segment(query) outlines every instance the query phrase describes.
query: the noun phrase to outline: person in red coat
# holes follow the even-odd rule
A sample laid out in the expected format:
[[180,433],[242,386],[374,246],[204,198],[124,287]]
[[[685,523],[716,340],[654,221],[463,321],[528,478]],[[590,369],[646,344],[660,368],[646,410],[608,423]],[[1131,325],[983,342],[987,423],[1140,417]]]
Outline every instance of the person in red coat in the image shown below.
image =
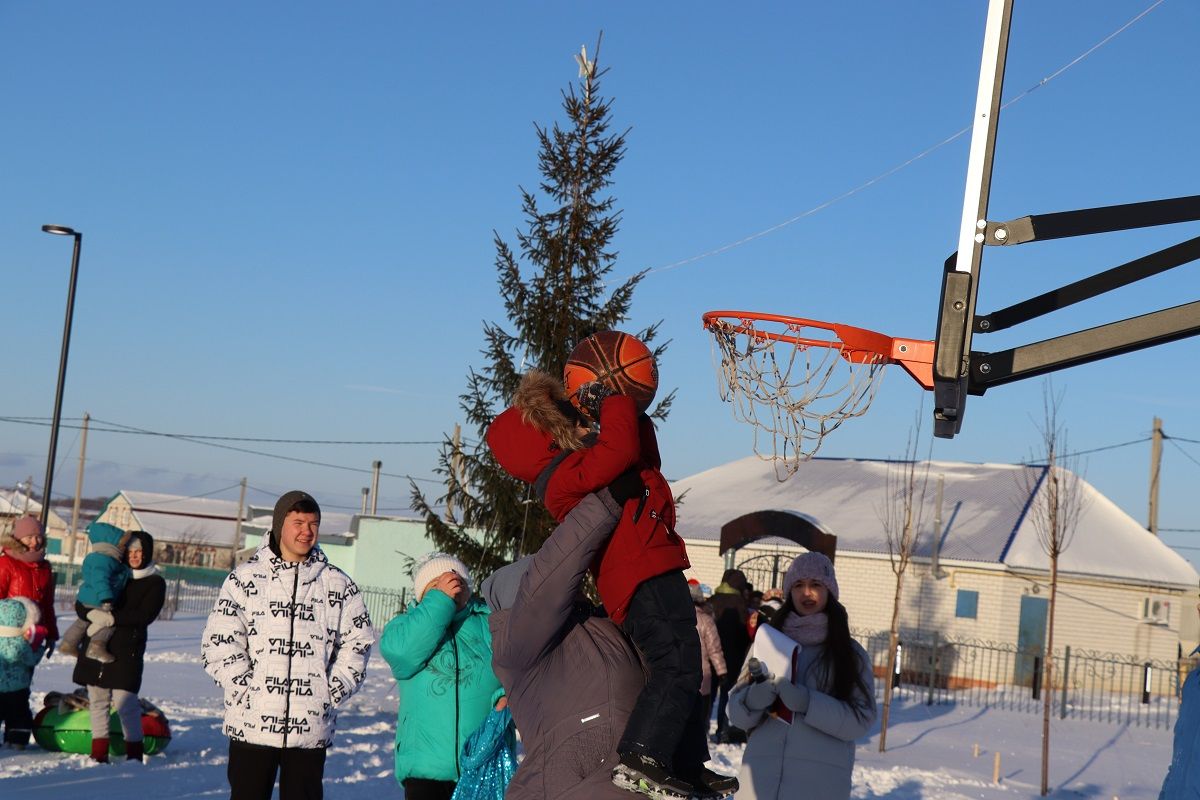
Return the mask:
[[0,599],[23,597],[30,599],[38,606],[41,613],[41,624],[48,630],[46,658],[48,658],[59,636],[54,605],[54,577],[50,566],[45,557],[45,537],[43,527],[35,516],[24,516],[17,520],[11,532],[0,539]]
[[611,393],[595,383],[580,388],[581,405],[600,426],[596,432],[568,399],[560,381],[536,370],[523,377],[511,407],[498,416],[485,434],[497,462],[510,474],[532,485],[546,507],[559,523],[588,495],[633,474],[644,486],[639,497],[626,502],[614,532],[591,567],[604,609],[638,647],[650,672],[617,748],[621,762],[614,768],[613,783],[635,791],[644,783],[670,797],[719,796],[730,792],[729,779],[707,769],[707,721],[698,701],[701,678],[700,645],[690,593],[683,570],[690,566],[683,541],[674,530],[675,510],[669,486],[659,469],[661,463],[652,421],[638,411],[631,397]]

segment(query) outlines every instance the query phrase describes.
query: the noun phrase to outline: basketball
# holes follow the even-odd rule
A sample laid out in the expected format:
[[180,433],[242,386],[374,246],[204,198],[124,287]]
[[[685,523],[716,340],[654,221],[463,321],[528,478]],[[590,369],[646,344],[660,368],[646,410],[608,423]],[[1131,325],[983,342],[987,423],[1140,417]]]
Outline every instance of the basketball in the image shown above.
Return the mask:
[[617,331],[601,331],[581,341],[571,353],[564,368],[564,382],[568,395],[574,403],[579,388],[588,382],[599,381],[618,393],[631,396],[640,412],[646,411],[655,396],[658,386],[658,370],[653,354],[645,344],[631,335]]

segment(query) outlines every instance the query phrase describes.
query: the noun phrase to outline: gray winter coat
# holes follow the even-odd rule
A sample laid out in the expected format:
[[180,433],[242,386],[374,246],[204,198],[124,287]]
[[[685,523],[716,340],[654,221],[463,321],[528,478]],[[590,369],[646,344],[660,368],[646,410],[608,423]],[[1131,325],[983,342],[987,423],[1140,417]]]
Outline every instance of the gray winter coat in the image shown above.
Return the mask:
[[867,735],[876,718],[873,675],[869,655],[855,642],[861,666],[860,675],[870,694],[857,703],[859,714],[855,714],[852,706],[825,693],[826,683],[819,676],[820,668],[810,669],[820,656],[822,645],[803,646],[799,655],[797,673],[804,676],[810,695],[808,711],[795,714],[791,725],[767,712],[749,710],[744,703],[748,689],[748,673],[745,669],[729,700],[728,713],[731,724],[750,732],[739,777],[738,800],[844,800],[851,796],[851,776],[855,759],[855,740]]
[[562,798],[629,800],[630,795],[611,784],[611,772],[617,761],[616,747],[647,675],[635,649],[612,620],[597,616],[589,604],[580,602],[579,590],[585,574],[619,519],[621,510],[606,490],[588,496],[573,510],[530,561],[510,610],[494,610],[489,620],[493,638],[493,668],[507,692],[509,705],[527,753],[506,793],[506,800],[552,800]]

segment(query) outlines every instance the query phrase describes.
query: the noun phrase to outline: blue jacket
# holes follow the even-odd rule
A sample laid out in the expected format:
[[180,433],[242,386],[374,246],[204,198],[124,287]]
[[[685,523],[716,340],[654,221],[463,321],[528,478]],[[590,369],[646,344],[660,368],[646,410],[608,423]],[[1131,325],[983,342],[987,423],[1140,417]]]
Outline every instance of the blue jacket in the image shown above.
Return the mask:
[[[1172,759],[1159,796],[1159,800],[1200,800],[1200,763],[1196,759],[1200,745],[1200,694],[1197,690],[1200,683],[1200,667],[1188,675],[1182,687],[1182,702],[1175,727]],[[1193,653],[1200,652],[1200,646]]]
[[460,757],[464,743],[486,719],[503,691],[492,669],[492,646],[487,605],[473,596],[464,609],[457,610],[454,601],[441,591],[430,589],[419,603],[391,620],[384,629],[379,648],[398,683],[400,696],[396,736],[395,773],[398,782],[410,777],[457,782],[461,771]]
[[76,599],[84,605],[96,607],[105,602],[114,602],[121,594],[132,573],[122,560],[122,547],[127,538],[126,532],[110,524],[94,522],[87,529],[88,537],[94,548],[84,559],[82,565],[82,581]]

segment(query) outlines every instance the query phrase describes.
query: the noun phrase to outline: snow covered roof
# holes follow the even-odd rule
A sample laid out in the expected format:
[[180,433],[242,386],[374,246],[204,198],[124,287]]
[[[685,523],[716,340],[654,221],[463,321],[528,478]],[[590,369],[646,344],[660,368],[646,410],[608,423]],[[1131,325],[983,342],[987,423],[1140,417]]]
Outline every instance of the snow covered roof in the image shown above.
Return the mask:
[[[126,498],[141,529],[164,541],[195,543],[228,548],[234,544],[238,506],[236,501],[211,498],[200,498],[139,491],[124,490],[119,494]],[[352,515],[322,512],[321,535],[345,535],[350,529]],[[252,516],[252,508],[243,518],[243,536],[255,533],[249,528],[260,527],[265,530],[270,528],[271,518],[269,511],[265,516]]]
[[[41,516],[42,504],[36,500],[17,490],[13,489],[0,492],[0,515],[9,516],[22,516],[26,513],[37,516]],[[53,504],[49,514],[49,528],[67,528],[67,522],[53,510]]]
[[[685,539],[719,540],[723,524],[754,511],[782,511],[798,514],[838,537],[838,550],[884,554],[888,552],[881,516],[887,494],[888,461],[818,458],[801,464],[798,472],[780,483],[772,464],[752,456],[673,482],[675,496],[685,495],[678,511],[678,531]],[[1038,541],[1037,530],[1029,510],[1032,498],[1043,489],[1044,466],[931,461],[922,532],[914,552],[917,557],[930,558],[933,540],[935,489],[938,476],[944,476],[940,559],[987,562],[1018,568],[1048,569],[1048,560]],[[1189,562],[1160,541],[1092,486],[1081,479],[1082,507],[1073,542],[1060,558],[1061,571],[1196,588],[1200,576]]]

